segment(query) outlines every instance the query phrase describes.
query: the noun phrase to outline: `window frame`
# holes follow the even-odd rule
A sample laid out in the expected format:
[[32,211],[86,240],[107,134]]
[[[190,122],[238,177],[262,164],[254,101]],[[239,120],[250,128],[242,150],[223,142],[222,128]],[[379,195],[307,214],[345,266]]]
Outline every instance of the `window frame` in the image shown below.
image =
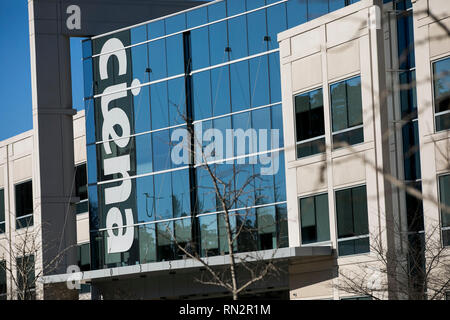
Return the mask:
[[6,216],[5,195],[5,188],[3,187],[4,188],[0,188],[0,192],[3,192],[3,203],[0,203],[0,207],[3,207],[3,221],[0,221],[0,235],[4,234],[6,231]]
[[[324,144],[326,147],[326,130],[325,111],[324,92],[322,84],[321,86],[317,86],[309,88],[305,90],[293,94],[292,98],[293,108],[294,130],[295,154],[296,160],[312,157],[318,155],[323,154],[325,151],[317,153],[302,157],[298,157],[298,153],[297,149],[299,145],[305,144],[319,140],[324,139]],[[324,134],[316,137],[310,138],[300,141],[298,141],[297,132],[297,122],[296,115],[297,117],[296,106],[296,97],[313,92],[321,89],[322,93],[322,106],[324,126]]]
[[435,81],[434,66],[435,64],[445,60],[450,59],[450,55],[447,55],[436,59],[430,60],[430,72],[431,76],[432,92],[432,103],[433,117],[434,129],[434,133],[438,133],[443,132],[450,130],[450,129],[438,130],[437,129],[437,123],[436,118],[447,114],[450,114],[450,109],[448,110],[436,113],[436,102],[435,85]]
[[[75,204],[76,212],[77,216],[79,214],[88,213],[89,211],[89,195],[88,188],[89,184],[88,179],[88,166],[87,161],[83,161],[85,162],[76,163],[75,166],[75,175],[77,174],[78,168],[84,165],[86,169],[86,199],[81,199],[80,197],[80,201]],[[75,185],[74,187],[77,194],[78,192],[77,180],[75,177]],[[78,212],[80,211],[79,207],[83,206],[86,205],[87,210]]]
[[[363,140],[355,144],[349,145],[348,147],[360,145],[365,143],[364,130],[364,106],[362,94],[362,72],[356,72],[358,73],[351,74],[341,78],[336,79],[331,82],[328,82],[328,88],[327,88],[329,96],[328,102],[329,112],[329,120],[331,137],[330,142],[332,151],[336,151],[345,147],[341,147],[335,148],[334,143],[334,136],[344,133],[358,130],[363,128]],[[333,131],[333,116],[332,93],[332,86],[342,82],[346,82],[356,78],[360,78],[361,100],[361,108],[362,124],[347,128],[336,131]],[[348,117],[348,109],[346,104],[346,110]],[[346,97],[346,102],[347,104],[347,95]]]
[[[33,183],[33,179],[31,178],[32,179],[28,179],[14,183],[13,188],[14,186],[14,203],[15,207],[14,208],[15,220],[15,224],[16,230],[20,230],[26,228],[33,227],[34,225],[34,202]],[[33,212],[25,215],[19,216],[17,216],[17,195],[16,188],[18,185],[27,183],[31,181],[32,187],[32,194]],[[18,220],[22,220],[26,219],[32,217],[32,221],[31,225],[22,226],[18,228]]]
[[[297,199],[299,208],[298,211],[298,216],[300,224],[300,245],[303,246],[312,246],[320,244],[330,244],[331,242],[331,231],[330,216],[329,199],[329,195],[327,191],[312,194],[298,197]],[[327,195],[328,217],[329,236],[329,240],[311,242],[309,243],[303,243],[302,232],[302,228],[301,205],[301,201],[302,199],[313,198],[320,196],[324,196],[322,195]],[[316,229],[317,227],[317,214],[315,209],[314,215],[315,213]]]
[[441,241],[441,245],[444,247],[450,247],[450,242],[449,240],[449,244],[444,244],[444,240],[443,233],[445,231],[450,231],[450,225],[445,227],[443,225],[442,213],[442,209],[441,202],[442,204],[441,193],[441,187],[440,178],[448,176],[450,179],[450,172],[448,172],[441,174],[437,175],[438,194],[439,206],[439,221],[441,232],[440,231]]
[[[336,236],[336,249],[339,258],[343,258],[355,256],[360,255],[367,255],[371,253],[370,246],[370,232],[369,215],[367,199],[368,199],[367,194],[367,182],[339,188],[333,190],[334,194],[334,212],[335,216]],[[339,238],[338,219],[338,214],[336,196],[336,192],[352,189],[358,188],[361,187],[366,187],[366,200],[367,212],[368,229],[369,233],[364,235],[353,236],[351,237]],[[341,256],[339,253],[339,242],[349,241],[354,240],[364,239],[369,237],[369,251],[344,255]],[[353,208],[353,202],[352,205]]]

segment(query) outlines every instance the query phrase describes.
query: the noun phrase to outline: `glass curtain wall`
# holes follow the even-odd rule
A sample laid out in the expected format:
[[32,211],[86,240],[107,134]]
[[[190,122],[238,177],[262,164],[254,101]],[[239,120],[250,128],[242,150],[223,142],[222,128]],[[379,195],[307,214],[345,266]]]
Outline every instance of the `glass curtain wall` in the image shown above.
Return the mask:
[[[229,199],[236,199],[230,205],[231,226],[236,229],[243,225],[243,231],[233,249],[239,251],[259,250],[287,246],[287,223],[279,53],[277,38],[278,33],[354,2],[345,0],[224,0],[144,24],[106,36],[95,37],[83,42],[83,52],[88,163],[87,168],[91,239],[92,269],[183,258],[179,245],[205,256],[227,252],[222,203],[214,190],[214,183],[202,156],[189,163],[192,150],[185,143],[190,139],[191,146],[201,146],[204,154],[214,176],[224,181]],[[108,212],[115,210],[107,198],[108,190],[126,190],[128,197],[114,207],[121,212],[122,221],[126,220],[125,211],[132,209],[132,247],[121,252],[109,252],[108,237],[121,236],[117,223],[107,228]],[[130,160],[125,175],[112,172],[104,163],[114,162],[117,158]],[[128,117],[128,123],[113,125],[109,132],[105,129],[109,123],[108,112],[113,111]],[[124,69],[121,60],[127,60]],[[221,146],[218,136],[224,139]],[[242,132],[244,139],[237,137]]]

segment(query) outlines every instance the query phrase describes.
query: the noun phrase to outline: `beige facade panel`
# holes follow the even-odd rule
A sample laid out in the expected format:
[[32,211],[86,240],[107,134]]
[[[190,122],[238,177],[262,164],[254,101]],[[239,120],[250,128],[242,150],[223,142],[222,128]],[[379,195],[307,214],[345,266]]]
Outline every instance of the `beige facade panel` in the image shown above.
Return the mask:
[[[85,126],[85,119],[83,115],[81,118],[80,116],[81,112],[79,112],[74,119],[73,123],[74,137],[75,138],[82,137],[80,136],[85,136],[85,131],[86,133]],[[84,111],[81,113],[84,115]]]
[[13,162],[13,175],[14,183],[20,182],[32,178],[32,160],[31,156],[28,156],[21,159],[17,160]]
[[444,172],[450,170],[450,139],[445,139],[447,140],[442,140],[435,143],[435,151],[436,171],[439,172]]
[[81,137],[74,139],[74,156],[75,164],[81,163],[82,162],[86,162],[87,157],[86,152],[86,145],[84,136],[82,137]]
[[27,155],[32,153],[33,149],[33,141],[32,137],[30,137],[13,143],[13,153],[15,157],[23,155]]
[[77,216],[77,243],[84,243],[89,242],[90,239],[89,234],[89,217],[87,213],[86,214],[82,214]]
[[294,93],[306,88],[310,88],[313,86],[320,86],[322,83],[322,68],[321,53],[310,56],[297,60],[292,63],[292,86]]
[[363,10],[340,19],[331,22],[326,25],[326,31],[327,47],[329,48],[341,44],[350,40],[355,39],[367,32],[367,27],[368,15],[367,10]]
[[5,184],[5,171],[4,173],[5,168],[4,166],[0,166],[0,188],[3,188]]
[[360,71],[360,61],[359,40],[355,40],[345,43],[328,50],[327,54],[328,70],[328,75],[329,79],[332,79],[342,77],[348,74],[354,73]]
[[310,30],[306,32],[295,36],[291,39],[291,43],[292,51],[291,55],[295,57],[304,57],[321,51],[321,45],[324,41],[324,33],[323,28],[315,28],[317,29]]
[[314,192],[326,190],[328,182],[327,175],[326,165],[324,161],[316,163],[299,167],[297,169],[297,191],[298,195],[303,195]]
[[333,272],[330,268],[330,270],[321,271],[317,272],[310,272],[302,274],[295,274],[290,276],[290,286],[291,290],[290,293],[291,299],[309,299],[329,297],[331,298],[333,295],[333,287],[332,282]]
[[364,162],[364,153],[360,153],[356,155],[350,155],[337,158],[333,159],[333,183],[335,187],[346,185],[349,185],[357,183],[364,182],[366,178],[366,166]]
[[284,42],[280,43],[280,51],[282,52],[281,57],[282,58],[283,58],[287,57],[291,55],[291,43],[289,38],[287,41],[282,41]]
[[431,24],[429,26],[430,44],[429,42],[430,54],[430,58],[444,54],[450,52],[450,38],[446,30],[450,30],[450,17],[445,19]]
[[[450,10],[449,1],[447,0],[428,0],[428,5],[429,15],[433,20],[440,19],[447,17],[450,15]],[[421,1],[424,2],[426,1]]]
[[2,163],[6,162],[7,154],[7,148],[6,146],[1,148],[0,149],[0,163]]

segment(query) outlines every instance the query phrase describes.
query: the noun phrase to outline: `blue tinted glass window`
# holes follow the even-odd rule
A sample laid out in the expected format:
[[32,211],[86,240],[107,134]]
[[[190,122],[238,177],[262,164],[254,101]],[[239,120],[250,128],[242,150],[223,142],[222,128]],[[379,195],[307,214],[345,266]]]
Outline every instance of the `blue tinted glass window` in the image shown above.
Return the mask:
[[152,172],[153,168],[152,167],[152,152],[151,137],[150,133],[145,135],[135,136],[136,144],[136,149],[137,175]]
[[147,26],[145,25],[137,27],[131,29],[130,31],[131,35],[131,44],[135,44],[146,41],[147,39]]
[[150,109],[150,99],[149,95],[150,91],[150,86],[146,86],[141,88],[140,92],[137,96],[133,96],[134,107],[135,123],[135,132],[138,133],[149,131],[151,130]]
[[225,18],[226,16],[226,3],[225,1],[221,1],[223,2],[216,3],[208,6],[208,21],[210,22]]
[[97,182],[97,156],[96,151],[97,145],[94,144],[92,145],[87,146],[87,160],[88,160],[87,164],[88,180],[88,184],[92,184]]
[[329,0],[329,10],[330,12],[345,7],[345,0]]
[[251,10],[265,6],[265,0],[246,0],[247,7],[246,5],[246,7],[247,11]]
[[210,71],[205,71],[200,73],[194,74],[192,77],[192,95],[194,118],[196,120],[207,118],[212,116],[211,101],[211,84]]
[[[237,197],[236,200],[235,208],[240,208],[247,207],[255,205],[255,191],[254,183],[255,185],[255,180],[253,176],[253,165],[249,164],[238,164],[238,161],[235,161],[235,188]],[[273,182],[271,186],[273,188]]]
[[154,84],[150,86],[151,98],[151,112],[152,130],[167,127],[169,126],[168,102],[167,89],[167,82],[162,82],[160,83]]
[[[135,133],[143,132],[150,130],[150,106],[149,87],[147,86],[141,88],[139,94],[135,96],[133,94],[133,99],[135,114]],[[149,82],[148,62],[147,49],[147,45],[141,45],[136,47],[131,48],[132,69],[133,73],[132,77],[139,80],[141,84]]]
[[149,81],[149,74],[147,68],[149,67],[148,62],[148,51],[146,45],[140,45],[131,48],[131,55],[132,69],[133,79],[139,79],[140,83],[145,83]]
[[179,34],[174,36],[169,37],[166,39],[167,51],[167,68],[168,76],[172,76],[184,73],[184,62],[183,35]]
[[203,28],[192,30],[190,35],[191,39],[191,52],[192,70],[197,70],[206,67],[210,65],[209,49],[208,48],[209,38],[208,27],[203,27]]
[[250,71],[251,107],[255,107],[269,104],[269,90],[267,90],[269,85],[268,68],[268,56],[260,56],[249,61],[250,65]]
[[83,61],[83,66],[84,86],[84,96],[85,98],[94,96],[93,80],[92,59],[90,58]]
[[217,224],[217,216],[215,214],[199,217],[200,232],[201,238],[201,252],[202,256],[211,256],[219,254],[219,246]]
[[265,10],[260,10],[255,12],[247,14],[248,26],[248,32],[249,54],[251,55],[259,53],[267,50],[267,41],[265,41],[265,36],[267,35],[266,24],[266,15]]
[[209,26],[210,49],[210,53],[211,65],[216,65],[228,61],[228,53],[224,50],[228,47],[227,40],[227,26],[226,22],[219,22],[221,23],[216,23]]
[[137,223],[140,223],[150,221],[155,221],[155,200],[154,187],[153,176],[148,176],[146,177],[141,177],[136,180],[137,205],[138,213],[138,219]]
[[149,225],[145,225],[137,227],[138,228],[139,246],[139,262],[142,264],[153,262],[155,262],[157,258],[156,255],[156,229],[154,223]]
[[186,106],[185,85],[185,81],[184,77],[182,78],[175,79],[168,81],[169,105],[170,126],[176,125],[185,122],[186,116]]
[[240,0],[227,0],[227,15],[230,16],[238,14],[246,11],[245,2],[246,1]]
[[171,173],[158,174],[154,176],[155,192],[155,210],[156,214],[155,219],[157,220],[168,219],[173,217],[172,195],[172,188]]
[[83,58],[87,58],[92,56],[92,41],[90,40],[86,40],[82,41],[82,56]]
[[268,45],[269,45],[268,49],[270,50],[278,48],[277,34],[287,29],[287,25],[286,10],[286,5],[283,3],[278,5],[267,8],[267,24],[269,40]]
[[229,113],[231,112],[230,103],[230,94],[229,71],[229,66],[217,68],[211,70],[212,100],[212,104],[213,116],[215,116]]
[[163,39],[148,43],[149,51],[150,80],[152,81],[160,79],[167,77],[166,56],[166,40]]
[[[250,112],[236,114],[232,116],[232,125],[235,133],[236,133],[236,129],[240,129],[244,131],[244,133],[248,129],[252,127],[251,120]],[[234,156],[240,156],[245,154],[249,154],[250,142],[250,138],[246,136],[243,140],[239,136],[233,139],[234,147]],[[227,155],[228,158],[231,155]]]
[[169,130],[165,130],[163,131],[156,132],[152,134],[153,158],[153,162],[154,160],[153,167],[154,171],[159,171],[163,170],[170,169],[171,165],[170,150],[170,143]]
[[248,54],[246,31],[247,25],[246,16],[240,16],[229,20],[228,19],[229,45],[231,49],[230,54],[230,59],[233,60],[241,58],[247,56]]
[[398,17],[397,21],[398,47],[399,61],[400,69],[404,69],[411,68],[415,67],[414,43],[413,24],[413,18],[411,14],[404,16]]
[[[254,180],[255,188],[255,203],[256,205],[272,203],[274,202],[274,191],[275,193],[274,184],[274,176],[270,174],[268,175],[264,174],[263,168],[268,168],[270,164],[263,164],[259,160],[254,166],[254,174],[258,177]],[[266,155],[269,156],[270,154]]]
[[[226,137],[226,131],[227,129],[231,129],[231,117],[229,116],[225,117],[216,119],[213,120],[213,124],[214,128],[220,130],[222,134],[222,137]],[[224,150],[223,150],[222,153],[226,151]]]
[[275,151],[274,156],[275,165],[278,164],[278,170],[276,170],[276,166],[274,169],[275,173],[274,180],[275,178],[275,202],[286,201],[286,183],[285,168],[284,151],[281,151],[277,153]]
[[281,105],[276,105],[272,107],[271,106],[271,111],[272,127],[270,128],[279,130],[279,145],[278,145],[280,148],[284,146],[283,129],[283,122],[282,109]]
[[216,209],[216,202],[215,195],[216,195],[213,182],[211,176],[207,170],[203,168],[199,168],[196,170],[197,188],[197,201],[196,212],[201,213],[214,212]]
[[171,34],[177,32],[182,31],[186,29],[186,16],[183,12],[183,14],[178,14],[165,19],[166,27],[166,32],[167,34]]
[[[272,149],[271,140],[271,130],[270,132],[271,124],[271,108],[265,108],[252,111],[252,128],[255,129],[258,136],[255,142],[255,146],[256,151],[260,152],[265,151]],[[264,130],[266,130],[267,134],[263,134]]]
[[180,170],[172,172],[172,177],[173,199],[173,211],[174,217],[178,217],[189,216],[191,215],[190,202],[190,193],[189,170]]
[[95,125],[95,115],[94,100],[92,99],[87,99],[89,100],[85,100],[85,104],[86,126],[86,143],[89,144],[94,143],[96,140]]
[[166,35],[165,34],[165,22],[164,20],[160,20],[151,23],[147,25],[148,31],[148,38],[151,39],[152,39]]
[[280,53],[276,52],[269,55],[269,65],[270,87],[270,103],[276,103],[281,102],[281,86],[280,63],[279,54]]
[[230,65],[231,94],[232,112],[234,112],[246,109],[250,106],[250,89],[249,70],[249,66],[248,61],[243,61],[238,63],[234,63]]
[[403,150],[404,170],[405,180],[416,180],[421,178],[420,161],[419,137],[418,128],[418,121],[412,121],[414,122],[409,122],[402,127]]
[[187,28],[190,28],[205,24],[208,22],[207,15],[207,7],[203,7],[198,9],[187,12],[186,17],[187,15]]
[[308,20],[312,20],[321,16],[327,13],[328,13],[328,0],[308,0]]
[[296,26],[306,22],[307,20],[307,0],[291,0],[287,2],[287,16],[288,28],[292,28]]

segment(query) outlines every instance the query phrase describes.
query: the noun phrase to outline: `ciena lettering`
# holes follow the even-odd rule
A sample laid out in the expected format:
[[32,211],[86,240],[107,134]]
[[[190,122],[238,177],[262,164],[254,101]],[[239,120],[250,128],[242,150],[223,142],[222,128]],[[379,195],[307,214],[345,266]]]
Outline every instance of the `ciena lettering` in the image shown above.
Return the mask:
[[[125,208],[123,214],[117,206],[122,203],[128,200],[131,194],[132,186],[129,174],[131,164],[130,154],[117,156],[104,159],[104,175],[120,174],[123,179],[120,185],[104,189],[104,197],[105,205],[117,205],[109,209],[106,216],[106,226],[108,235],[107,240],[107,251],[109,254],[114,253],[126,252],[131,248],[134,238],[134,223],[133,212],[131,208]],[[113,101],[126,97],[128,93],[127,89],[127,83],[122,83],[107,87],[104,91],[101,100],[101,110],[103,117],[102,133],[103,147],[106,154],[111,156],[112,152],[111,144],[115,144],[118,148],[126,148],[130,142],[130,138],[131,128],[129,119],[125,111],[119,107],[108,108]],[[101,80],[107,80],[111,75],[108,74],[108,62],[111,57],[116,57],[118,62],[118,76],[125,75],[127,71],[127,58],[125,49],[123,44],[118,38],[111,38],[103,45],[99,62],[99,70]],[[139,80],[133,80],[132,87],[139,86]],[[133,95],[139,94],[140,88],[131,90]]]

